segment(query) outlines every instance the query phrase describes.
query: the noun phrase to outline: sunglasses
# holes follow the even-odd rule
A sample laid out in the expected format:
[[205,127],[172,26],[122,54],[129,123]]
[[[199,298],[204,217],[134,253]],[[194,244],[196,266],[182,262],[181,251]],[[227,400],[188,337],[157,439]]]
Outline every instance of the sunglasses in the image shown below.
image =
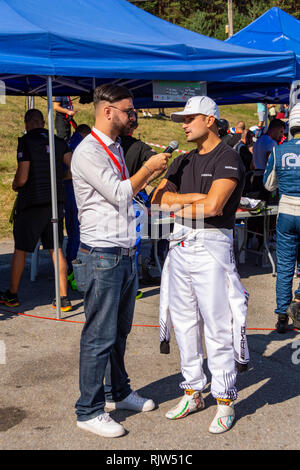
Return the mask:
[[126,113],[129,119],[135,117],[135,113],[134,109],[127,110],[123,110],[119,108],[112,105],[109,105],[109,107],[111,107],[120,111]]

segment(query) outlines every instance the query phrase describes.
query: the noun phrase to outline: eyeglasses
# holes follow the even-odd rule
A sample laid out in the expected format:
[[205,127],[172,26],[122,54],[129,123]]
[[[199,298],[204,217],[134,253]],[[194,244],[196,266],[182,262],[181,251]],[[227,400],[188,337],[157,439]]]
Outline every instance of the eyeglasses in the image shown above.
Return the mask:
[[123,110],[119,108],[112,105],[109,105],[109,107],[111,107],[120,111],[126,113],[129,119],[135,117],[135,113],[134,109],[127,110]]

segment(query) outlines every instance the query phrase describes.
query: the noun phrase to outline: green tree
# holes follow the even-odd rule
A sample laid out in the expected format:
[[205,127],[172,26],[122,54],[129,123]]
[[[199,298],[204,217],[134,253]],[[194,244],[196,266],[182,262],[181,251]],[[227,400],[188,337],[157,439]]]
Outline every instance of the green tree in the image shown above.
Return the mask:
[[[147,0],[143,2],[133,1],[137,6],[163,19],[201,34],[223,40],[227,38],[226,27],[228,20],[227,0],[196,0]],[[275,5],[298,19],[300,18],[300,5],[299,0],[259,0],[233,0],[233,28],[235,33],[252,22]]]

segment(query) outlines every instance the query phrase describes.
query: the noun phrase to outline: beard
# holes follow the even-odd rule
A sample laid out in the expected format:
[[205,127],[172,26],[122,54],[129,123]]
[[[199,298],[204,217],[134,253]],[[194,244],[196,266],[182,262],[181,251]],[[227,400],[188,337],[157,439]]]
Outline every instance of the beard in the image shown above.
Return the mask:
[[112,123],[114,132],[118,135],[121,136],[127,135],[129,132],[131,128],[131,122],[128,120],[126,124],[123,123],[118,117],[119,116],[115,116]]

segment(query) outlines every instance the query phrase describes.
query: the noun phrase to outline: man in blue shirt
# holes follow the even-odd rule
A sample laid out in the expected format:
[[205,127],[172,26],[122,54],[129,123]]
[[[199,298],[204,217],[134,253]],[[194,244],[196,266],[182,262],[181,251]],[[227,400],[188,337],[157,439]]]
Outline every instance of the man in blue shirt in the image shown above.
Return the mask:
[[300,326],[300,284],[295,293],[295,299],[292,303],[292,287],[298,248],[300,239],[300,187],[299,183],[300,179],[300,103],[297,103],[291,111],[289,122],[290,132],[293,137],[290,141],[285,142],[279,146],[275,147],[269,158],[263,180],[265,186],[268,191],[272,191],[278,187],[280,197],[276,230],[276,245],[277,267],[276,292],[276,299],[277,307],[275,313],[279,316],[276,325],[278,333],[285,333],[288,329],[288,313],[293,318],[295,327]]

